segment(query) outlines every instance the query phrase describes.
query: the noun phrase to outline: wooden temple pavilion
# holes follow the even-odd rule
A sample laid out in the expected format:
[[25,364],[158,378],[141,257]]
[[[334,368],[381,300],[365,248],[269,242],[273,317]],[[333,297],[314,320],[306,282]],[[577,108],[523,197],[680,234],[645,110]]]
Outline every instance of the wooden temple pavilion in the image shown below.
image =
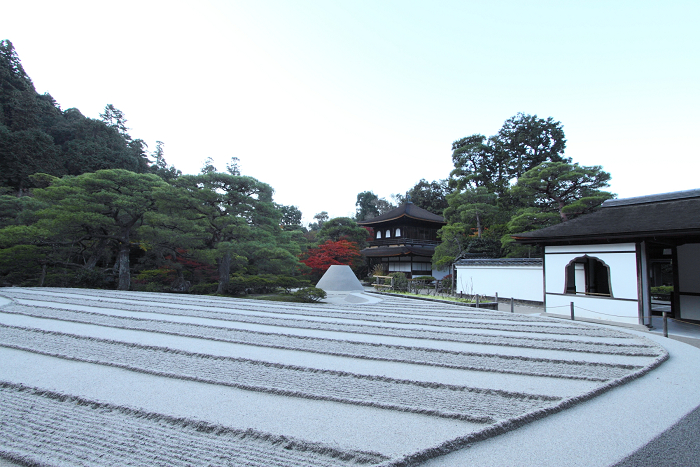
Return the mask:
[[368,259],[370,270],[377,264],[385,264],[387,272],[404,272],[408,278],[431,275],[440,279],[450,271],[437,271],[432,269],[432,257],[436,247],[440,242],[437,237],[437,231],[446,224],[445,219],[441,216],[423,209],[408,201],[397,208],[371,219],[358,222],[360,226],[373,228],[373,238],[369,243],[369,247],[362,250],[362,255]]

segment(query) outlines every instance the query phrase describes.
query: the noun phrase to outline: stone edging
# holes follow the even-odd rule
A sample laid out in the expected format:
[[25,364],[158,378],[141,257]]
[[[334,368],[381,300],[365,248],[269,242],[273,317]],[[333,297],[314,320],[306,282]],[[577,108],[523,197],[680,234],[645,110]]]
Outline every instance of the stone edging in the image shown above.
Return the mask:
[[399,294],[387,293],[382,292],[372,291],[365,290],[365,293],[405,298],[428,301],[451,304],[468,307],[476,309],[480,309],[497,310],[498,304],[494,302],[490,302],[480,303],[480,306],[478,308],[472,304],[470,304],[454,301],[435,298],[423,297],[412,296]]

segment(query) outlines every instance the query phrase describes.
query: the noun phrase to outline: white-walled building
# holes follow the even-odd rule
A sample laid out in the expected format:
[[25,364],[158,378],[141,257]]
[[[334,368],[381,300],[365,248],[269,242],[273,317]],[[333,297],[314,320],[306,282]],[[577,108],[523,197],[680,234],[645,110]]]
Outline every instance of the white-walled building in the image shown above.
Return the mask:
[[471,295],[478,294],[493,298],[497,293],[500,298],[512,298],[519,300],[542,303],[544,290],[543,285],[543,262],[541,258],[504,258],[500,259],[463,259],[455,262],[455,290],[457,294],[461,293]]
[[[674,318],[700,321],[700,189],[678,192],[606,201],[600,210],[560,224],[515,236],[517,242],[525,244],[541,244],[544,248],[545,307],[547,312],[566,314],[573,301],[576,316],[638,324],[650,324],[652,311],[669,310]],[[668,302],[652,301],[651,286],[673,286]]]

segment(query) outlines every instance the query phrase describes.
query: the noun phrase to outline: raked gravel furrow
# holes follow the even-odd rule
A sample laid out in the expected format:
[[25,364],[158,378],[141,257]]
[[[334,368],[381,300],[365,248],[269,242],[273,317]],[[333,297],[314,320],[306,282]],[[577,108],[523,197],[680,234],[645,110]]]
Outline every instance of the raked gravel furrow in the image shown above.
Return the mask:
[[[617,343],[577,341],[549,338],[522,337],[517,335],[492,335],[373,326],[361,326],[330,324],[296,320],[293,326],[288,322],[286,327],[357,334],[367,334],[458,342],[472,344],[481,344],[549,350],[563,350],[571,352],[580,352],[632,356],[657,356],[661,350],[648,341],[629,339],[621,340]],[[150,331],[173,334],[183,336],[213,339],[231,342],[239,342],[247,332],[230,327],[224,327],[149,319],[146,313],[143,318],[116,316],[109,315],[110,310],[98,308],[93,312],[80,311],[63,308],[56,308],[22,305],[8,305],[1,310],[41,318],[58,319],[83,323],[117,327],[125,329]],[[281,325],[277,325],[273,323],[268,325],[279,329]]]
[[105,365],[162,376],[230,386],[249,390],[368,406],[458,419],[481,423],[487,423],[510,418],[553,405],[562,398],[532,394],[480,389],[436,383],[430,383],[277,364],[267,362],[182,352],[160,347],[153,347],[12,327],[0,326],[0,345],[56,357]]
[[[281,302],[274,303],[251,299],[217,297],[214,302],[210,298],[190,295],[158,294],[154,297],[142,292],[128,292],[124,295],[110,291],[102,291],[94,294],[70,293],[70,289],[58,289],[64,292],[48,292],[43,289],[31,291],[22,288],[21,291],[7,294],[15,298],[30,299],[43,296],[54,301],[72,298],[82,299],[86,297],[93,301],[112,305],[118,303],[143,305],[147,303],[162,305],[167,304],[185,308],[198,307],[215,308],[221,310],[232,309],[238,312],[248,312],[330,317],[399,317],[446,318],[457,321],[467,320],[511,322],[527,323],[532,322],[554,326],[580,328],[585,326],[580,323],[529,315],[514,314],[449,304],[449,302],[439,303],[440,312],[432,309],[427,303],[405,298],[386,296],[381,309],[352,305],[329,305],[322,303],[308,304],[304,306]],[[606,329],[611,336],[624,337],[617,331]],[[423,305],[415,305],[416,302]]]
[[[584,401],[653,370],[669,357],[664,348],[641,336],[599,326],[384,296],[382,301],[364,305],[300,305],[225,298],[77,289],[3,288],[0,295],[11,299],[0,307],[0,342],[4,356],[0,378],[0,457],[28,465],[74,466],[153,465],[346,466],[357,465],[407,466],[512,429]],[[401,426],[401,442],[395,436],[390,426]],[[497,381],[516,377],[505,387]],[[563,383],[574,390],[559,391]],[[430,444],[421,441],[432,433]]]
[[0,456],[31,465],[90,466],[99,465],[162,466],[212,465],[281,466],[328,466],[376,464],[388,459],[380,454],[337,450],[329,447],[251,431],[240,431],[209,425],[193,420],[176,419],[122,407],[88,401],[75,397],[0,382],[0,427],[3,435],[0,444]]
[[[392,325],[410,325],[426,327],[436,327],[462,329],[477,329],[516,332],[535,332],[543,334],[571,335],[597,337],[616,337],[625,338],[624,334],[609,329],[573,324],[550,323],[549,321],[526,323],[499,323],[492,317],[466,319],[464,318],[448,320],[409,318],[403,318],[391,315],[381,316],[342,312],[337,314],[327,313],[287,313],[267,310],[265,314],[277,316],[261,316],[232,313],[228,310],[211,311],[194,309],[181,303],[171,306],[156,305],[152,303],[148,305],[134,301],[117,303],[109,301],[102,301],[98,303],[125,310],[134,311],[147,311],[178,315],[195,316],[260,324],[278,323],[278,325],[292,325],[305,317],[322,318],[328,318],[333,321],[313,321],[323,324],[332,324],[354,326],[365,326],[365,324],[342,323],[343,319],[359,322],[376,323],[384,323]],[[30,297],[20,297],[18,293],[16,298],[22,299],[39,300],[51,298],[54,303],[61,303],[73,305],[82,305],[85,301],[78,298],[36,296]],[[283,317],[286,313],[296,317]]]
[[237,342],[230,338],[227,342],[232,343],[277,349],[307,352],[343,357],[424,365],[456,369],[534,376],[575,379],[601,382],[620,377],[639,367],[627,364],[553,359],[521,356],[452,351],[438,349],[393,345],[280,334],[251,331],[238,331]]
[[[62,298],[88,298],[92,301],[126,303],[133,301],[141,304],[148,302],[163,304],[172,304],[181,306],[228,307],[243,311],[251,311],[267,313],[285,313],[296,314],[301,313],[312,316],[318,313],[341,313],[349,311],[353,313],[383,316],[387,315],[408,316],[412,315],[461,319],[493,319],[503,321],[536,322],[546,322],[550,324],[563,324],[560,320],[528,315],[512,314],[452,304],[447,301],[436,304],[399,297],[384,295],[381,309],[359,305],[347,305],[318,303],[301,305],[281,302],[263,302],[253,299],[220,297],[212,298],[204,296],[158,293],[105,291],[101,290],[77,289],[37,289],[23,288],[6,290],[2,294],[15,298],[30,298],[42,295],[55,300]],[[575,323],[563,323],[570,326]],[[439,309],[431,309],[438,305]]]

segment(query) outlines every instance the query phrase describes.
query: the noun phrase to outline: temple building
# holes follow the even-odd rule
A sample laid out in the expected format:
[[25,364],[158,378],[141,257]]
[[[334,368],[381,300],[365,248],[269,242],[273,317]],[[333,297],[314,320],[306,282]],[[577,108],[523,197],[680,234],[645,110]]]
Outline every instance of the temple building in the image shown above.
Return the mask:
[[666,311],[678,319],[700,321],[700,189],[684,191],[605,201],[600,210],[559,224],[535,231],[514,235],[517,242],[523,244],[538,244],[544,246],[544,301],[548,311],[556,313],[555,307],[565,311],[573,302],[580,317],[650,325],[654,314]]
[[404,272],[408,278],[420,276],[432,276],[439,279],[450,273],[448,268],[444,271],[432,270],[432,257],[436,247],[440,242],[437,237],[437,231],[447,223],[443,217],[423,209],[408,201],[397,208],[371,219],[358,222],[360,226],[372,228],[373,232],[373,238],[369,243],[369,247],[362,250],[361,254],[368,259],[370,270],[377,264],[385,264],[387,272]]

